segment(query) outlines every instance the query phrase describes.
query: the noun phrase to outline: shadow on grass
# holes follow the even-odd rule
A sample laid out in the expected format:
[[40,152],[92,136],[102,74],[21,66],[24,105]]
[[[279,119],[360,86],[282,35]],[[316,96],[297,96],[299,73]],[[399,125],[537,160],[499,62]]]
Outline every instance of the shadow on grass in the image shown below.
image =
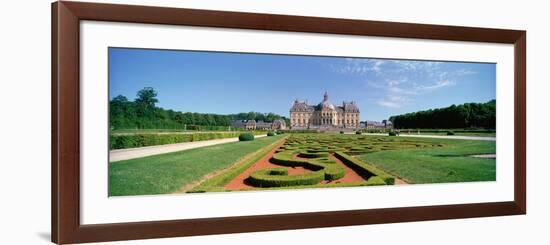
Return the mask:
[[430,156],[439,157],[467,157],[470,155],[456,154],[435,154]]
[[492,153],[483,153],[479,154],[447,154],[436,154],[430,156],[439,157],[475,157],[479,155],[494,154]]

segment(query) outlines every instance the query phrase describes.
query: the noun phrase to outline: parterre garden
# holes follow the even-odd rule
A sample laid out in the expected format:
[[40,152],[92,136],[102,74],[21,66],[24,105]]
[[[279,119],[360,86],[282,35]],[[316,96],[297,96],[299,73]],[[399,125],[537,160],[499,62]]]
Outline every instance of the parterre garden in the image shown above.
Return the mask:
[[[318,134],[292,134],[268,156],[271,165],[251,172],[244,179],[240,188],[229,187],[228,183],[246,169],[260,162],[247,162],[234,169],[227,169],[226,176],[222,176],[220,181],[217,176],[195,188],[190,192],[202,192],[236,190],[248,190],[262,188],[296,188],[319,187],[358,186],[387,185],[394,185],[396,177],[374,165],[360,159],[355,156],[376,152],[406,149],[437,148],[445,145],[435,142],[425,142],[412,139],[408,140],[382,136],[375,137],[371,136],[354,135]],[[347,168],[352,170],[362,178],[353,182],[339,181],[345,177]],[[306,170],[295,175],[288,172],[294,168],[302,168]]]
[[145,195],[150,194],[216,192],[274,189],[288,189],[386,185],[403,184],[438,183],[480,181],[494,181],[496,177],[496,160],[492,158],[473,158],[477,154],[494,154],[496,150],[495,141],[480,141],[468,140],[381,136],[357,134],[299,133],[287,133],[245,141],[235,142],[116,162],[109,164],[109,196]]

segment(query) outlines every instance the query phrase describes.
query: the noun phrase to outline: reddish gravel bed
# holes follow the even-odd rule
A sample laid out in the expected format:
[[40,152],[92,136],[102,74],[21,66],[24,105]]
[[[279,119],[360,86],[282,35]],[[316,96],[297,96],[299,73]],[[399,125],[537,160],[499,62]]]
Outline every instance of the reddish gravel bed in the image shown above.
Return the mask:
[[[225,189],[230,190],[236,190],[251,189],[256,187],[254,187],[246,184],[245,181],[249,176],[252,172],[263,169],[270,168],[279,168],[283,166],[274,164],[269,161],[276,151],[282,144],[275,148],[250,167],[244,171],[224,186]],[[300,174],[306,173],[311,171],[301,167],[293,167],[295,168],[288,167],[288,171],[289,175]]]
[[[237,190],[252,189],[256,188],[245,183],[245,180],[249,177],[252,172],[263,169],[270,168],[280,168],[285,166],[274,164],[269,161],[276,151],[280,146],[277,146],[270,152],[263,157],[224,186],[225,189],[230,190]],[[345,169],[345,176],[337,180],[331,181],[325,180],[320,183],[324,184],[353,183],[360,183],[365,181],[362,177],[331,154],[330,158],[336,161],[339,165]],[[301,174],[306,173],[312,171],[301,167],[286,167],[289,175]],[[299,159],[304,159],[306,158],[301,158],[296,155],[295,154],[294,158]]]

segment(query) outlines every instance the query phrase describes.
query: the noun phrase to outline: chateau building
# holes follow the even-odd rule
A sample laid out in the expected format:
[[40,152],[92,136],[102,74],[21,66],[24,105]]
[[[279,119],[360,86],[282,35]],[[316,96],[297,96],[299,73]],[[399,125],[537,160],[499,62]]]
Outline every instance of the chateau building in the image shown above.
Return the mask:
[[280,119],[276,120],[272,121],[274,122],[269,122],[250,120],[236,120],[231,123],[231,127],[238,128],[248,130],[282,130],[286,129],[286,124],[284,120]]
[[325,92],[322,103],[321,101],[318,105],[308,105],[307,102],[296,100],[290,110],[290,125],[291,129],[328,129],[333,128],[352,129],[356,129],[360,127],[360,111],[354,101],[350,102],[343,102],[341,106],[334,106],[329,100],[328,93]]
[[387,120],[383,120],[382,122],[372,121],[368,121],[364,122],[364,128],[369,129],[392,129],[393,127],[393,125],[391,121]]

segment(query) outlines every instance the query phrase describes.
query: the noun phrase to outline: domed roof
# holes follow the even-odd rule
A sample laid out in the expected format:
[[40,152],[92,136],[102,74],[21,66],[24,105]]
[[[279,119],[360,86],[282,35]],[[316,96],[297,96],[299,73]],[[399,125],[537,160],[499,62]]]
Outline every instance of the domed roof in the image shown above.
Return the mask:
[[335,106],[328,100],[328,94],[329,93],[325,92],[323,101],[322,102],[318,104],[318,109],[327,109],[327,108],[331,110],[335,110]]
[[327,108],[331,110],[335,110],[335,108],[333,104],[329,101],[324,101],[318,104],[318,106],[319,109],[327,109]]

